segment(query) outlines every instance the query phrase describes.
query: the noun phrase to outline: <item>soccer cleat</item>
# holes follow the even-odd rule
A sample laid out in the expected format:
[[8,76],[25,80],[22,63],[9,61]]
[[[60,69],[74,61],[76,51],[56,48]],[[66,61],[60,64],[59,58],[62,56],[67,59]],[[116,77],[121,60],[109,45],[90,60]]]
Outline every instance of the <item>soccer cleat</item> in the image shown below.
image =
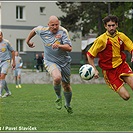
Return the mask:
[[18,85],[16,85],[16,88],[18,88]]
[[18,87],[21,88],[23,87],[19,84]]
[[72,114],[73,112],[72,108],[67,106],[64,106],[69,114]]
[[7,92],[1,97],[4,98],[10,96],[11,96],[11,92],[7,93]]
[[55,105],[58,110],[60,110],[62,107],[62,100],[63,99],[59,98],[55,101]]

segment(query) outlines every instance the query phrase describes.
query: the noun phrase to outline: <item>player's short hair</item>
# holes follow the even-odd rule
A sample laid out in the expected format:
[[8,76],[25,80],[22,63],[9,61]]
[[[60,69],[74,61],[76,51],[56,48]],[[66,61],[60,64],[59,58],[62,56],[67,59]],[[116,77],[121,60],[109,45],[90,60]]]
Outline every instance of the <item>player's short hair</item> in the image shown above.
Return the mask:
[[3,32],[1,30],[0,32],[1,36],[3,36]]
[[117,16],[113,15],[109,15],[107,16],[102,20],[105,25],[107,24],[107,22],[111,21],[117,23],[118,23],[119,20]]

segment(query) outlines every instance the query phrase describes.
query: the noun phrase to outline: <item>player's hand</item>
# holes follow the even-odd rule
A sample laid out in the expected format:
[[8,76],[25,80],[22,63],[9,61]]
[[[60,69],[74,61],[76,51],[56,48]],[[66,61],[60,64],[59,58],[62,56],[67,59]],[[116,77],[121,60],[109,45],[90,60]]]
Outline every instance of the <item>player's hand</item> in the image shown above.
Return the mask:
[[16,64],[14,63],[12,63],[12,69],[14,70],[16,66]]
[[52,44],[52,48],[55,49],[59,48],[59,44],[55,42],[56,43]]
[[33,42],[29,42],[27,43],[30,48],[34,48],[35,46]]
[[95,70],[95,73],[94,78],[97,78],[95,79],[99,78],[99,74],[98,70]]

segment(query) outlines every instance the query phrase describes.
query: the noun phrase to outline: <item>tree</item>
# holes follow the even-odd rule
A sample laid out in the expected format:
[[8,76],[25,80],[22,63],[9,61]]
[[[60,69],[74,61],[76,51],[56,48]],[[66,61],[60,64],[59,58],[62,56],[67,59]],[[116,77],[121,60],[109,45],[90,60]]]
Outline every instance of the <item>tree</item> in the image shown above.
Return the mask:
[[[126,17],[125,14],[126,13],[128,14],[129,10],[132,9],[132,3],[130,2],[109,2],[111,3],[105,2],[58,2],[56,3],[63,12],[67,14],[64,17],[64,15],[60,17],[59,18],[63,26],[64,26],[70,31],[75,32],[80,30],[81,32],[82,30],[82,36],[85,36],[89,34],[90,30],[91,30],[99,35],[105,31],[102,21],[102,19],[110,13],[118,16],[120,21],[119,28],[119,30],[124,32],[129,36],[133,35],[132,34],[132,20],[128,18],[128,15]],[[110,3],[110,7],[109,5]]]

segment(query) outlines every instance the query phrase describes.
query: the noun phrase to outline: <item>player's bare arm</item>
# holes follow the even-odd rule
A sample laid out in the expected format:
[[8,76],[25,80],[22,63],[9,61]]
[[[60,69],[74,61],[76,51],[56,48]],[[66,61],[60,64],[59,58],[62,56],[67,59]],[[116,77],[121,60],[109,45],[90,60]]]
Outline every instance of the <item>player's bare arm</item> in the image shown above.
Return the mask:
[[65,45],[59,44],[55,42],[52,46],[53,49],[57,48],[61,48],[61,49],[66,51],[71,52],[72,48],[69,44],[63,44]]
[[14,69],[16,65],[15,60],[15,51],[12,51],[12,68]]
[[29,47],[34,48],[35,47],[34,43],[30,41],[36,34],[34,30],[34,28],[29,34],[26,40],[26,44],[27,43]]

